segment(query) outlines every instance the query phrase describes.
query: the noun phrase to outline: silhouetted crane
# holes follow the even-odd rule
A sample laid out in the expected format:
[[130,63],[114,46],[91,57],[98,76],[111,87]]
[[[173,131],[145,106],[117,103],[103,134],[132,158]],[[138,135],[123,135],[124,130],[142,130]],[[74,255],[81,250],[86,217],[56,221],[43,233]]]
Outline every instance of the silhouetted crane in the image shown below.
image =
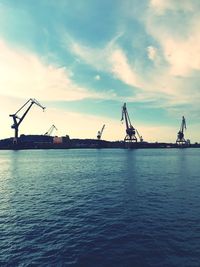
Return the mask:
[[186,130],[186,121],[184,117],[183,115],[182,120],[179,132],[178,131],[176,143],[180,145],[186,144],[186,141],[184,137],[184,130]]
[[[42,108],[44,112],[45,107],[42,106],[36,99],[30,98],[18,111],[14,114],[8,115],[11,117],[12,117],[14,122],[12,126],[10,127],[15,130],[15,140],[13,141],[17,142],[19,129],[19,126],[22,122],[25,117],[32,106],[34,104],[35,104]],[[27,105],[29,104],[28,108],[26,110],[22,116],[21,115],[21,119],[17,114]]]
[[104,124],[100,132],[99,130],[97,134],[97,139],[100,140],[105,127],[105,126]]
[[52,136],[51,135],[54,129],[57,130],[58,130],[55,125],[52,125],[49,129],[44,135],[48,136]]
[[125,117],[126,129],[126,135],[124,139],[124,141],[137,142],[137,138],[135,134],[136,134],[136,129],[132,126],[129,116],[126,106],[126,104],[125,102],[122,108],[122,116],[121,121],[123,121]]

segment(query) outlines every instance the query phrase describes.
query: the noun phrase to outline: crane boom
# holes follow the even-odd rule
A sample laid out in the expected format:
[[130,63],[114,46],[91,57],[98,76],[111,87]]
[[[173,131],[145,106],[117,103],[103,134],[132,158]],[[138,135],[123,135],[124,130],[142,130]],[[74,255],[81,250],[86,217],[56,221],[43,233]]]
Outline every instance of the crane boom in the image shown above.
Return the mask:
[[180,130],[183,134],[185,128],[186,131],[186,121],[184,115],[182,118],[181,128],[180,126]]
[[54,129],[57,130],[58,130],[55,125],[52,125],[49,129],[44,135],[49,136],[51,135]]
[[[13,114],[8,115],[13,118],[13,122],[14,122],[12,126],[10,127],[15,130],[15,140],[17,143],[19,129],[19,125],[20,125],[31,108],[33,104],[35,104],[42,108],[44,112],[45,107],[42,106],[36,99],[32,98],[30,98],[26,103],[21,106],[19,110],[18,110]],[[24,107],[28,105],[29,104],[28,108],[27,108],[24,113],[20,118],[18,115],[18,113],[22,110],[23,110]]]
[[102,127],[101,131],[98,131],[97,135],[97,139],[100,140],[105,127],[105,123]]
[[125,102],[122,108],[122,116],[121,121],[125,120],[124,119],[125,117],[126,129],[127,129],[131,127],[132,127],[128,112],[126,107],[126,103]]

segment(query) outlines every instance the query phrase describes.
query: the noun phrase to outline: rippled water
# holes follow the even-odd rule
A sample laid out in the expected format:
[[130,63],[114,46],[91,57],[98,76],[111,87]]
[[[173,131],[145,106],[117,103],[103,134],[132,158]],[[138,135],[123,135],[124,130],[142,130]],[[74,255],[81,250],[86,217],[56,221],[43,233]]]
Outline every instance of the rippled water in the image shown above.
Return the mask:
[[134,267],[163,266],[194,267],[200,265],[200,149],[146,149],[142,150],[104,149],[80,150],[38,150],[16,151],[0,151],[0,266],[84,266],[88,267],[105,266],[129,266]]

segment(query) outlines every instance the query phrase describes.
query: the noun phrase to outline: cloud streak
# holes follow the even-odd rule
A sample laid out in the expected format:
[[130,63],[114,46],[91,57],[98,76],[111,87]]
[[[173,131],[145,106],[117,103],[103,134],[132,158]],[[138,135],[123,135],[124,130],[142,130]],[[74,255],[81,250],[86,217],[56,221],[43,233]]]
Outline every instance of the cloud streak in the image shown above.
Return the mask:
[[103,99],[109,97],[101,92],[95,92],[76,84],[72,79],[72,73],[64,67],[60,68],[54,65],[43,62],[40,57],[32,53],[11,47],[4,41],[0,39],[0,48],[1,52],[0,57],[0,95],[5,95],[14,97],[25,98],[35,97],[47,101],[53,101],[60,100],[65,101],[78,100],[88,98],[96,98]]
[[86,46],[80,43],[76,40],[73,40],[71,37],[67,36],[65,42],[67,44],[70,38],[70,44],[66,49],[70,49],[73,54],[87,64],[92,66],[97,70],[106,72],[110,74],[115,78],[120,80],[126,84],[136,87],[140,87],[143,85],[140,81],[136,71],[134,71],[134,67],[130,65],[127,56],[123,50],[117,43],[118,38],[120,38],[122,34],[120,34],[115,37],[102,48],[93,48],[89,46]]
[[[76,40],[71,41],[70,49],[74,55],[87,64],[99,71],[103,71],[108,73],[117,79],[133,88],[134,96],[126,99],[138,101],[153,100],[159,103],[162,98],[162,108],[169,108],[175,105],[179,105],[196,102],[195,99],[199,96],[199,92],[196,88],[196,80],[190,79],[190,85],[195,97],[191,96],[190,92],[186,89],[186,81],[187,77],[179,77],[175,71],[179,66],[179,62],[175,60],[180,57],[181,62],[179,67],[187,68],[189,64],[199,64],[194,62],[185,64],[184,63],[186,59],[178,55],[185,49],[177,44],[176,54],[175,54],[173,59],[173,53],[169,54],[171,61],[166,59],[162,59],[169,50],[165,50],[164,45],[161,50],[152,45],[146,47],[146,59],[154,63],[152,67],[147,75],[139,70],[134,63],[130,61],[126,53],[117,42],[118,38],[114,38],[113,40],[100,49],[101,48],[96,49],[88,46],[82,45]],[[169,43],[165,42],[165,47],[169,46]],[[162,45],[161,40],[160,43]]]
[[165,59],[168,62],[170,70],[169,70],[171,75],[175,76],[179,75],[185,77],[193,75],[193,71],[200,71],[200,47],[199,49],[200,35],[199,30],[200,24],[199,20],[200,12],[200,5],[195,1],[172,1],[152,0],[144,20],[147,31],[158,41],[162,48]]

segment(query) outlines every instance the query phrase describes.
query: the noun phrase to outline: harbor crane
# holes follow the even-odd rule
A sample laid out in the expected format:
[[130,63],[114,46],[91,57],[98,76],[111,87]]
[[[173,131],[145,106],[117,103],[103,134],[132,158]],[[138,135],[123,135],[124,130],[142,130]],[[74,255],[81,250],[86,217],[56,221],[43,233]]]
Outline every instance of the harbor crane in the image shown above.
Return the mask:
[[100,140],[105,127],[105,123],[100,131],[98,131],[97,135],[97,139]]
[[[14,141],[17,142],[19,129],[19,125],[21,124],[28,112],[32,106],[34,104],[35,104],[43,109],[44,112],[45,107],[42,106],[36,99],[32,98],[30,98],[16,113],[9,115],[9,116],[13,118],[13,122],[14,122],[12,126],[10,127],[15,130],[15,137]],[[27,105],[28,107],[25,111],[23,115],[20,117],[19,118],[18,113],[26,107]]]
[[122,122],[125,118],[126,128],[126,135],[124,139],[124,141],[135,142],[137,142],[136,131],[136,129],[132,126],[129,116],[126,106],[126,104],[125,102],[122,108],[122,116],[121,120]]
[[178,131],[177,137],[176,144],[182,145],[187,143],[187,142],[184,137],[184,130],[186,130],[186,121],[184,116],[183,115],[182,120],[179,132]]
[[51,136],[52,133],[54,129],[57,130],[58,130],[55,125],[52,125],[49,129],[44,135],[47,136]]

